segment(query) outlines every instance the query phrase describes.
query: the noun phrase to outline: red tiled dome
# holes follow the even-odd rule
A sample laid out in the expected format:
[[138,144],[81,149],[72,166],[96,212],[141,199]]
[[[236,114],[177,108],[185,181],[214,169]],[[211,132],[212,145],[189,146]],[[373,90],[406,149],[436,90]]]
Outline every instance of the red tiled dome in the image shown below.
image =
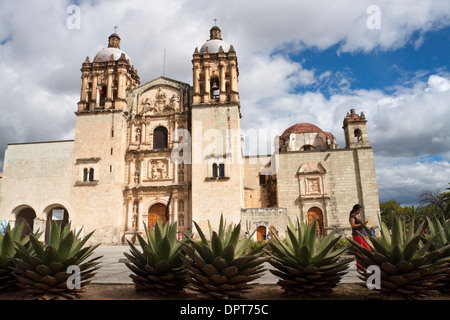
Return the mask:
[[323,132],[320,128],[310,123],[298,123],[290,127],[285,130],[281,137],[284,140],[288,140],[291,133],[297,133],[295,134],[302,133],[314,133]]

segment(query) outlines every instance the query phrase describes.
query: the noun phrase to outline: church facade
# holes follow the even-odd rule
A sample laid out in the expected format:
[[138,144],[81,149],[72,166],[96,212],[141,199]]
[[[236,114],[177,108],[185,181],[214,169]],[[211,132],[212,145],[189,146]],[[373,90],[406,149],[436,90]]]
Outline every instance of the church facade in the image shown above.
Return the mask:
[[255,233],[255,239],[262,240],[271,230],[283,236],[289,218],[311,222],[318,219],[317,234],[325,234],[336,227],[343,233],[349,233],[348,214],[354,204],[359,203],[364,207],[364,217],[371,226],[378,227],[379,202],[372,147],[368,139],[365,115],[352,109],[342,118],[346,146],[340,149],[333,135],[309,123],[296,123],[276,139],[274,155],[244,156],[240,124],[241,112],[238,84],[239,70],[235,48],[223,40],[220,29],[216,26],[210,30],[210,39],[193,52],[193,85],[163,77],[142,83],[128,56],[120,47],[120,37],[115,33],[110,36],[108,46],[97,53],[92,62],[87,58],[81,67],[81,92],[76,115],[75,140],[9,144],[5,153],[3,173],[0,179],[0,219],[12,222],[25,221],[34,229],[46,230],[51,220],[64,225],[70,221],[74,229],[83,228],[85,233],[96,230],[91,241],[112,244],[124,243],[126,239],[134,240],[135,231],[142,232],[160,219],[164,222],[177,222],[180,232],[195,231],[193,221],[208,231],[208,219],[214,227],[222,214],[228,222],[241,223],[244,229]]

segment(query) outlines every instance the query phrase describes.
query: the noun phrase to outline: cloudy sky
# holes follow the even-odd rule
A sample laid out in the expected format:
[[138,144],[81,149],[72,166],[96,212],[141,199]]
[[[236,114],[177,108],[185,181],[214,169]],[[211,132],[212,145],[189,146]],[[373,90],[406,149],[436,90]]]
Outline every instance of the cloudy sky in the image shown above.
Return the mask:
[[206,41],[217,17],[224,41],[234,45],[238,56],[240,93],[243,130],[268,130],[261,137],[258,150],[248,150],[249,153],[267,153],[266,146],[275,133],[281,134],[287,127],[299,122],[310,122],[335,135],[341,148],[345,146],[342,127],[343,117],[352,108],[366,114],[369,138],[374,150],[380,201],[395,199],[406,205],[415,204],[422,190],[444,190],[450,181],[450,6],[449,0],[398,0],[394,1],[358,0],[339,1],[281,0],[236,1],[150,0],[68,1],[19,1],[0,0],[0,173],[7,144],[12,143],[74,139],[75,116],[80,90],[81,65],[88,55],[92,61],[95,53],[107,45],[107,39],[116,24],[122,40],[121,47],[130,57],[143,83],[162,75],[165,51],[165,76],[192,84],[192,53]]

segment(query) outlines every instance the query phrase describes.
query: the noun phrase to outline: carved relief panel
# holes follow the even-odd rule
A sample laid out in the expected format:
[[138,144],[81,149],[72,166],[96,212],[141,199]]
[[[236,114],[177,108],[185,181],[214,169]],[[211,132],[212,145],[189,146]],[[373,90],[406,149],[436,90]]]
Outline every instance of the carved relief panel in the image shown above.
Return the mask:
[[153,159],[149,161],[148,166],[148,178],[151,180],[165,180],[170,179],[169,168],[169,160],[167,159]]
[[173,88],[160,86],[160,87],[153,88],[143,93],[140,99],[139,113],[143,115],[149,115],[153,116],[168,115],[178,112],[182,111],[181,100],[179,91]]
[[302,197],[320,197],[326,195],[325,181],[325,177],[326,171],[322,165],[313,161],[309,161],[302,164],[297,172],[299,181],[300,195]]

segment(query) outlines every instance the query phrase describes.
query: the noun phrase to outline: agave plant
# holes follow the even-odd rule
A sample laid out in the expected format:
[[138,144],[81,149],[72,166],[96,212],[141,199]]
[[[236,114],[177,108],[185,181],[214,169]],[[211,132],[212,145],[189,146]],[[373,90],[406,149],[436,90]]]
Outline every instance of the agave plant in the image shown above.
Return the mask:
[[22,238],[22,233],[25,223],[23,222],[16,225],[11,229],[10,225],[8,224],[5,229],[5,233],[0,235],[0,290],[10,289],[15,288],[16,280],[11,271],[14,265],[12,259],[12,258],[17,256],[16,251],[17,246],[16,241],[20,243],[23,246],[28,248],[29,236]]
[[336,236],[336,230],[331,231],[327,236],[321,237],[316,237],[316,218],[310,226],[305,223],[300,223],[297,218],[296,229],[290,218],[287,230],[287,236],[284,242],[277,234],[273,234],[274,240],[270,242],[269,251],[270,258],[269,263],[276,268],[269,271],[279,277],[278,285],[282,287],[286,295],[291,296],[298,296],[302,298],[311,298],[331,295],[348,267],[351,259],[340,259],[341,255],[347,248],[347,246],[343,246],[335,251],[334,247],[341,237],[340,235]]
[[[33,250],[29,250],[17,241],[17,257],[12,259],[15,266],[13,268],[13,274],[18,281],[17,285],[25,290],[25,293],[34,294],[37,298],[50,299],[64,298],[71,299],[76,298],[83,288],[90,282],[92,277],[95,275],[94,271],[98,269],[98,260],[103,256],[98,256],[86,261],[100,244],[83,247],[94,232],[89,233],[84,239],[80,239],[81,229],[76,235],[72,232],[70,223],[63,228],[59,226],[53,221],[49,229],[50,234],[48,245],[39,241],[36,235],[30,233],[30,243]],[[78,266],[80,272],[78,285],[68,280],[72,273],[67,269],[71,266]]]
[[[432,219],[427,218],[430,232],[431,236],[436,238],[430,247],[430,250],[439,250],[443,248],[441,258],[450,263],[450,249],[448,246],[450,243],[450,220],[440,222],[438,219],[430,220]],[[441,291],[446,293],[450,293],[450,267],[446,273],[445,277],[440,280],[443,284],[439,289]]]
[[365,281],[373,274],[365,270],[372,265],[380,267],[381,288],[371,296],[388,299],[418,299],[430,294],[438,294],[437,289],[443,284],[439,282],[445,275],[448,264],[441,258],[444,251],[448,250],[448,246],[432,251],[431,247],[439,234],[421,242],[421,234],[423,223],[415,230],[414,220],[408,225],[398,217],[394,217],[392,227],[392,236],[385,224],[381,222],[381,239],[372,236],[364,237],[370,248],[370,251],[361,246],[351,239],[348,239],[351,245],[351,250],[362,267],[358,272],[359,278]]
[[230,224],[227,228],[222,215],[221,215],[219,227],[217,232],[213,230],[209,221],[208,222],[211,238],[208,242],[203,232],[196,222],[194,223],[201,240],[200,242],[196,242],[191,236],[187,236],[187,241],[183,244],[186,255],[181,256],[187,268],[190,287],[196,293],[198,298],[207,299],[223,299],[236,298],[243,299],[245,294],[255,285],[251,282],[262,276],[263,268],[262,264],[266,259],[259,257],[262,255],[265,244],[260,245],[249,251],[249,242],[251,237],[244,237],[240,239],[241,227],[240,223],[235,226]]
[[177,241],[177,222],[171,224],[167,223],[163,226],[160,218],[155,226],[148,231],[145,225],[146,233],[146,240],[136,232],[136,236],[141,247],[142,251],[139,251],[132,243],[128,241],[130,248],[130,253],[123,253],[130,260],[126,262],[127,267],[134,273],[130,275],[135,285],[135,290],[143,290],[155,296],[160,296],[174,294],[184,289],[187,284],[184,265],[180,258],[180,254],[182,247],[181,242]]

